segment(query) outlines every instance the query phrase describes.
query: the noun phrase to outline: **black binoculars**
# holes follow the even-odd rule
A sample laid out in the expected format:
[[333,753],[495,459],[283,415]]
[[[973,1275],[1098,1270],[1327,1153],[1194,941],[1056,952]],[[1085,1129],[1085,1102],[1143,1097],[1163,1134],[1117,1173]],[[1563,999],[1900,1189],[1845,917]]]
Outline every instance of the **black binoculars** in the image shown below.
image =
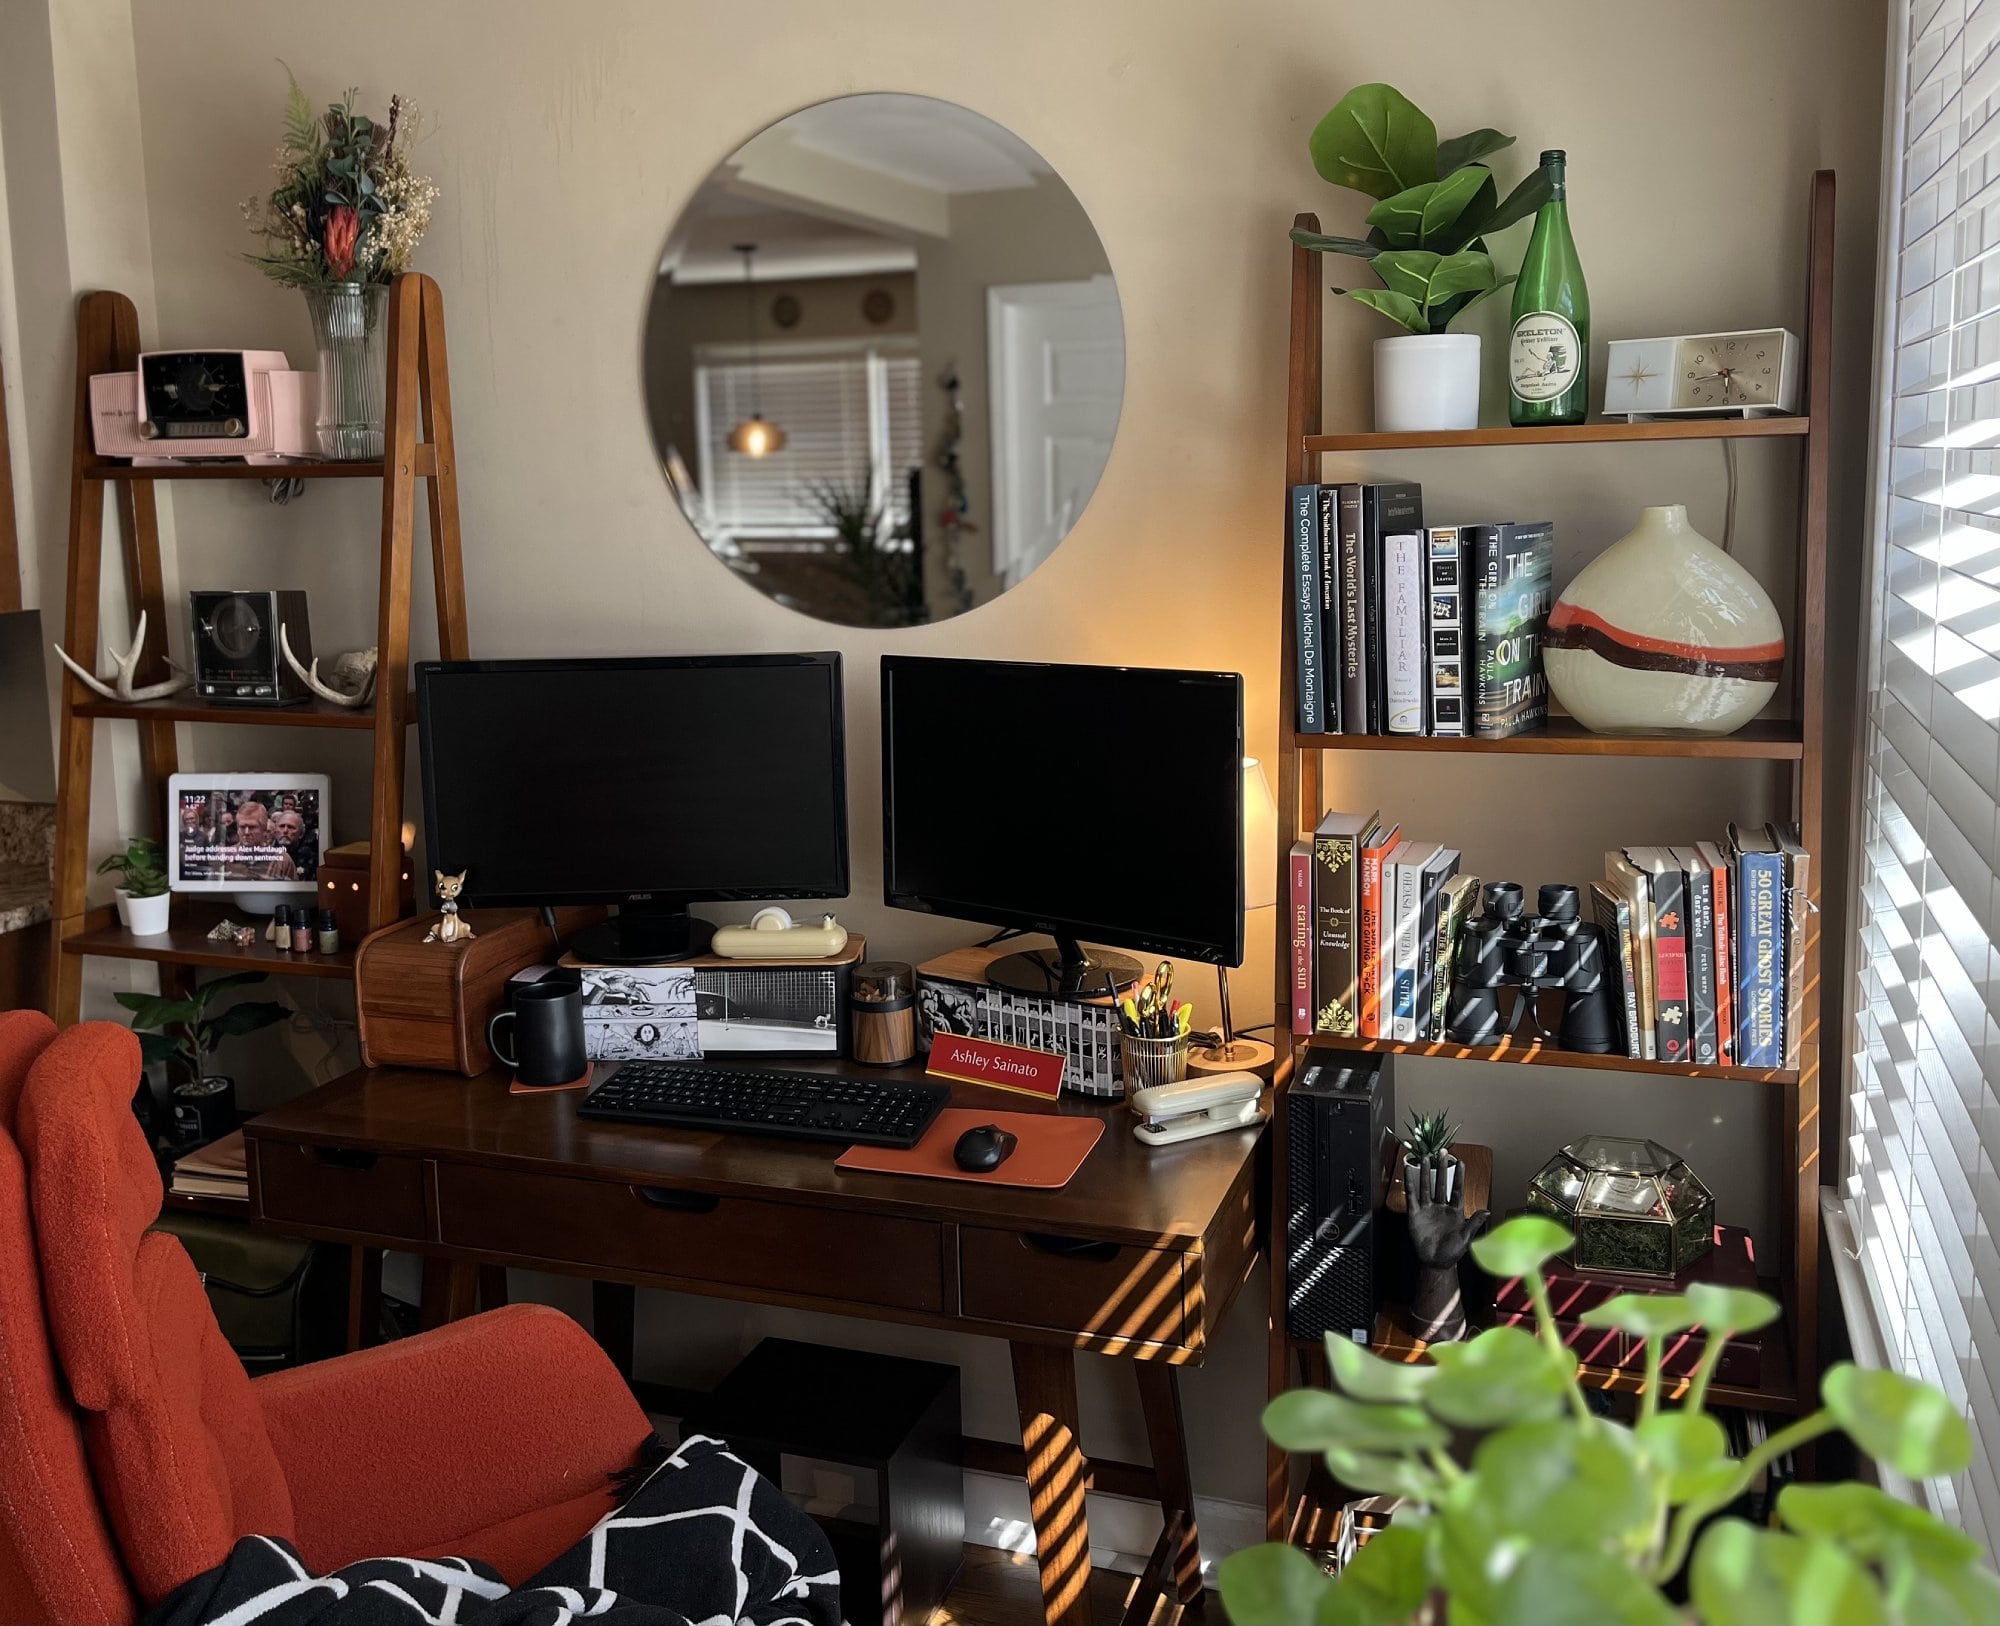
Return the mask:
[[[1480,912],[1464,921],[1455,949],[1446,1027],[1448,1039],[1464,1045],[1492,1044],[1525,1029],[1539,1040],[1573,1051],[1604,1054],[1621,1048],[1620,1013],[1606,962],[1608,948],[1601,928],[1579,919],[1579,889],[1566,883],[1540,886],[1535,914],[1526,914],[1523,888],[1512,882],[1494,882],[1482,888]],[[1545,1022],[1542,1007],[1545,995],[1551,1003],[1560,995],[1561,1011],[1553,1029]],[[1512,1014],[1503,1024],[1501,990],[1514,989]]]

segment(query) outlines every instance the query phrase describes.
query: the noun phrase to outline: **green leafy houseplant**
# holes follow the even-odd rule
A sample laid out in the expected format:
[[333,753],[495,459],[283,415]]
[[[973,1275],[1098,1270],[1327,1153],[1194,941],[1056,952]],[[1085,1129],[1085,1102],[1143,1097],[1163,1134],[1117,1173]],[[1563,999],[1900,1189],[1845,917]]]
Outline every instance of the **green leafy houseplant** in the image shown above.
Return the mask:
[[147,1064],[162,1062],[196,1081],[208,1075],[208,1059],[222,1040],[251,1033],[287,1018],[289,1008],[277,1002],[244,1002],[211,1014],[211,1009],[224,992],[264,981],[263,971],[230,974],[198,985],[188,998],[176,998],[121,992],[114,995],[118,1003],[133,1013],[131,1020]]
[[[1544,1217],[1509,1220],[1472,1246],[1489,1273],[1523,1278],[1534,1296],[1538,1333],[1495,1327],[1466,1343],[1433,1346],[1434,1364],[1393,1364],[1338,1336],[1326,1340],[1336,1391],[1294,1390],[1266,1408],[1265,1432],[1285,1450],[1322,1453],[1330,1471],[1348,1486],[1409,1501],[1334,1579],[1298,1549],[1271,1543],[1233,1555],[1220,1566],[1222,1595],[1234,1626],[1692,1626],[1989,1626],[2000,1617],[2000,1580],[1981,1565],[1979,1543],[1923,1511],[1866,1484],[1790,1484],[1778,1495],[1775,1529],[1716,1516],[1776,1458],[1836,1429],[1899,1475],[1916,1480],[1961,1472],[1973,1455],[1970,1428],[1941,1391],[1898,1374],[1837,1364],[1823,1376],[1820,1408],[1780,1429],[1741,1459],[1729,1457],[1723,1428],[1702,1406],[1727,1336],[1769,1324],[1779,1307],[1765,1295],[1698,1284],[1683,1295],[1624,1295],[1584,1314],[1584,1322],[1644,1338],[1648,1380],[1631,1427],[1594,1414],[1576,1380],[1577,1361],[1558,1336],[1540,1269],[1571,1244],[1567,1229]],[[1682,1407],[1659,1405],[1663,1341],[1698,1325],[1708,1338]],[[1675,1605],[1662,1589],[1684,1572],[1689,1605]]]
[[115,853],[105,858],[96,869],[99,874],[117,873],[127,893],[133,897],[154,897],[168,892],[169,884],[164,852],[159,843],[147,837],[131,837],[122,853]]
[[1306,247],[1367,260],[1384,286],[1335,290],[1386,315],[1414,334],[1443,333],[1460,313],[1515,280],[1498,274],[1483,239],[1533,214],[1550,195],[1549,177],[1539,167],[1501,200],[1493,170],[1481,160],[1512,145],[1515,138],[1486,127],[1440,142],[1432,120],[1392,86],[1371,82],[1351,89],[1316,125],[1309,143],[1314,166],[1324,180],[1377,200],[1367,214],[1368,235],[1363,239],[1292,230],[1292,239]]

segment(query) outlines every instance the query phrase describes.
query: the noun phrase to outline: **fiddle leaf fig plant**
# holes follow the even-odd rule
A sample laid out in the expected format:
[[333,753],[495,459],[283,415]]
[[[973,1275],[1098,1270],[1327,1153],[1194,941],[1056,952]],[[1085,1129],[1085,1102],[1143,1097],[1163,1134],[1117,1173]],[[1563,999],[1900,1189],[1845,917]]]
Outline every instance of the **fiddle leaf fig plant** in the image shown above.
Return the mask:
[[[1467,1342],[1434,1346],[1435,1365],[1392,1363],[1335,1334],[1326,1343],[1335,1392],[1293,1391],[1270,1403],[1264,1430],[1283,1449],[1320,1454],[1337,1479],[1357,1490],[1405,1498],[1393,1521],[1332,1578],[1303,1550],[1272,1543],[1231,1555],[1220,1567],[1221,1594],[1234,1626],[1812,1626],[1835,1621],[1887,1626],[1977,1626],[2000,1619],[2000,1579],[1983,1565],[1977,1540],[1869,1484],[1788,1484],[1778,1495],[1772,1529],[1722,1515],[1778,1457],[1836,1429],[1907,1479],[1956,1475],[1973,1457],[1967,1421],[1940,1390],[1896,1373],[1839,1364],[1824,1374],[1819,1408],[1779,1429],[1741,1458],[1729,1456],[1726,1432],[1702,1407],[1728,1334],[1767,1324],[1779,1311],[1765,1295],[1720,1289],[1614,1298],[1582,1319],[1644,1339],[1648,1380],[1630,1427],[1591,1410],[1552,1313],[1541,1266],[1570,1246],[1570,1232],[1545,1216],[1511,1219],[1471,1246],[1489,1274],[1521,1277],[1534,1300],[1536,1333],[1499,1326]],[[1683,1405],[1660,1405],[1662,1346],[1699,1326],[1708,1337]],[[1672,1602],[1665,1588],[1682,1579],[1688,1603]]]
[[1306,247],[1368,261],[1385,286],[1335,290],[1383,313],[1415,334],[1442,333],[1459,314],[1515,279],[1497,272],[1483,238],[1532,215],[1551,194],[1548,174],[1539,167],[1501,200],[1493,170],[1482,160],[1514,144],[1514,137],[1486,127],[1440,142],[1433,121],[1392,86],[1373,82],[1350,89],[1316,126],[1309,143],[1315,169],[1327,181],[1377,200],[1367,213],[1368,235],[1362,239],[1293,229],[1292,240]]

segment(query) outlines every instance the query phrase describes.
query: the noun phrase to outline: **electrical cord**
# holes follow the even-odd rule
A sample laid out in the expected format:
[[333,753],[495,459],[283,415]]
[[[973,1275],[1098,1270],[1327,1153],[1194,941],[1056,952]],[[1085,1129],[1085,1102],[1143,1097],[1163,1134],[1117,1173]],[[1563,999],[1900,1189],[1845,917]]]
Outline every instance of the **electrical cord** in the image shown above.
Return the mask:
[[1738,473],[1735,441],[1724,437],[1720,443],[1724,454],[1726,474],[1725,514],[1721,546],[1725,553],[1733,553],[1733,534],[1737,508],[1738,490]]
[[1024,930],[1011,928],[999,931],[978,943],[975,947],[984,948],[993,946],[1010,939],[1025,935]]

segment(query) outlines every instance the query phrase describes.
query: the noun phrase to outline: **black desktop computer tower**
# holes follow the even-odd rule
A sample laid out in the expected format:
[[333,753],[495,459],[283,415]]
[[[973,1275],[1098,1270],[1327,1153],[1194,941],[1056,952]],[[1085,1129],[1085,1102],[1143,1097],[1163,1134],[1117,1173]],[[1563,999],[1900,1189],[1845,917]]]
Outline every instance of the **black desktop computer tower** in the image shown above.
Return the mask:
[[1285,1297],[1287,1334],[1315,1340],[1330,1332],[1366,1342],[1398,1259],[1385,1225],[1396,1119],[1391,1057],[1370,1054],[1334,1055],[1321,1051],[1286,1094]]

